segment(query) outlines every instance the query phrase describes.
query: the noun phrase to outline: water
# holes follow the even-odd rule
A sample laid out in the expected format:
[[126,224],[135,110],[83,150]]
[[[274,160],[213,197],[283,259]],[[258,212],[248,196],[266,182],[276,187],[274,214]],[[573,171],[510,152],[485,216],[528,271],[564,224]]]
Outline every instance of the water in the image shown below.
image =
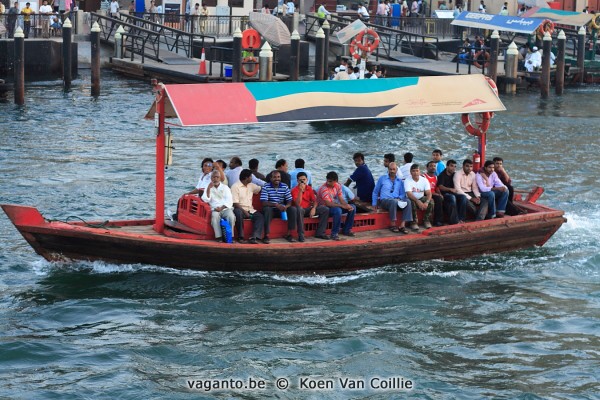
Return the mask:
[[[437,260],[332,276],[284,276],[255,273],[210,273],[172,270],[148,265],[115,265],[85,262],[50,264],[35,254],[3,215],[0,219],[0,398],[15,399],[121,398],[126,399],[240,398],[323,399],[455,398],[598,399],[600,287],[598,179],[594,169],[600,149],[597,100],[600,88],[594,86],[579,89],[569,88],[565,97],[542,101],[536,91],[503,98],[508,110],[493,119],[487,154],[503,156],[517,187],[545,186],[542,203],[565,210],[568,221],[544,247],[451,262]],[[149,85],[104,74],[101,98],[89,98],[89,75],[75,82],[72,93],[63,94],[58,82],[42,82],[27,86],[25,108],[0,102],[0,202],[36,205],[47,217],[64,219],[72,215],[87,219],[144,218],[153,216],[153,124],[141,120],[152,99]],[[463,134],[458,116],[412,118],[400,126],[372,126],[291,124],[175,130],[175,163],[167,173],[167,200],[173,210],[179,194],[195,185],[201,158],[258,157],[264,173],[281,157],[291,161],[302,156],[320,184],[328,170],[337,170],[342,180],[353,170],[352,153],[363,150],[374,175],[381,174],[383,153],[412,151],[422,164],[436,147],[444,150],[444,158],[462,159],[473,152],[476,142]],[[266,390],[190,391],[188,380],[240,379],[248,386],[250,378],[265,381]],[[396,377],[413,382],[413,390],[342,390],[339,377],[376,382]],[[310,390],[299,387],[302,376],[333,381],[333,390]],[[275,387],[278,378],[286,378],[291,386],[283,391]]]

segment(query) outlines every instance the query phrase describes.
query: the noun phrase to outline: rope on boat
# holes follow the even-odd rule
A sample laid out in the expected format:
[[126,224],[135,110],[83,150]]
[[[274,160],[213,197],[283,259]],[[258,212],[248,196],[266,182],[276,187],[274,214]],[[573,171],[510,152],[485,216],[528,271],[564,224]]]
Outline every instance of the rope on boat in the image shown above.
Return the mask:
[[46,221],[51,222],[62,222],[67,224],[71,224],[70,220],[75,219],[80,221],[88,227],[95,228],[104,228],[108,226],[109,222],[109,220],[104,221],[104,222],[99,224],[95,224],[89,223],[80,217],[76,216],[68,216],[65,220],[55,219],[49,219]]

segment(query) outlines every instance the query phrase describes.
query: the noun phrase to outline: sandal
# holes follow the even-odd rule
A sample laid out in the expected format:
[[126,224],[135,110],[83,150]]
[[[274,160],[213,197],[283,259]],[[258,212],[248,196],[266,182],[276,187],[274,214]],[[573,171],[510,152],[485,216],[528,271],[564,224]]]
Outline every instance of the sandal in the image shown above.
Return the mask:
[[409,231],[404,227],[400,228],[399,227],[398,232],[404,234],[409,234]]
[[390,231],[394,233],[399,233],[400,231],[400,230],[397,226],[393,226],[389,228]]

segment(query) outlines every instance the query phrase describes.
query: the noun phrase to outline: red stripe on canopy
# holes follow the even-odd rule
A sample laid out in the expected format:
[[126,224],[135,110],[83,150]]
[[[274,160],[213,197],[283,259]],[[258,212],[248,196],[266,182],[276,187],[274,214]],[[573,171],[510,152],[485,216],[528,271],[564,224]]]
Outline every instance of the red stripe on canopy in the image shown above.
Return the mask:
[[169,98],[182,125],[186,126],[254,123],[257,122],[256,111],[256,101],[252,94],[248,91],[244,83],[219,83],[215,84],[191,84],[169,85],[165,86]]

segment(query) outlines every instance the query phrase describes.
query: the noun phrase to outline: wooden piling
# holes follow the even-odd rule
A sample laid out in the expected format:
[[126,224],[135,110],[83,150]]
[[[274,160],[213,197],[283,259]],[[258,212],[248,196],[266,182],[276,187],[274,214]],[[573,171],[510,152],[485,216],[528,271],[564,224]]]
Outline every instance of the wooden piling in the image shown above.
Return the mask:
[[72,78],[72,53],[71,49],[72,37],[72,25],[69,19],[70,18],[66,18],[62,26],[63,39],[62,46],[63,60],[62,58],[63,68],[63,81],[65,90],[70,89]]
[[516,93],[516,86],[518,63],[518,49],[515,43],[511,42],[506,52],[505,61],[505,81],[504,92],[514,94]]
[[24,35],[21,28],[17,26],[14,36],[14,102],[18,105],[22,105],[25,103],[24,98]]
[[[325,37],[323,29],[319,28],[316,34],[315,61],[315,80],[324,80],[324,76],[325,76],[323,67],[324,65],[324,43]],[[328,71],[325,72],[328,73]]]
[[92,26],[90,35],[91,47],[91,93],[93,97],[99,96],[100,92],[100,35],[101,29],[97,22],[94,22],[93,26]]
[[584,81],[585,57],[585,39],[586,29],[582,26],[578,31],[577,54],[577,66],[579,70],[578,80],[581,85]]
[[324,49],[323,66],[324,74],[326,77],[329,73],[329,58],[330,36],[330,32],[331,34],[330,25],[329,23],[326,19],[322,25],[322,28],[324,32],[325,37],[324,42]]
[[488,75],[495,83],[497,80],[498,63],[499,51],[499,41],[500,37],[498,31],[494,30],[491,36],[490,45],[490,53],[491,51],[490,60],[490,66],[488,70]]
[[241,71],[242,65],[242,39],[243,35],[240,29],[237,27],[233,35],[233,46],[232,69],[232,82],[242,82],[242,75]]
[[259,54],[259,80],[262,82],[269,82],[273,80],[273,75],[272,71],[273,63],[273,53],[271,47],[268,42],[264,42],[266,43],[263,45]]
[[298,31],[294,30],[291,35],[291,46],[290,51],[291,49],[290,66],[290,81],[297,81],[299,77],[299,72],[300,50],[300,37]]
[[540,78],[540,92],[542,98],[549,98],[550,80],[550,66],[551,56],[552,38],[548,32],[545,32],[543,39],[543,45],[542,68]]
[[565,56],[566,36],[563,30],[560,31],[557,37],[558,41],[557,44],[558,49],[556,61],[557,69],[556,67],[555,86],[555,93],[558,95],[562,95],[564,91],[565,69]]

